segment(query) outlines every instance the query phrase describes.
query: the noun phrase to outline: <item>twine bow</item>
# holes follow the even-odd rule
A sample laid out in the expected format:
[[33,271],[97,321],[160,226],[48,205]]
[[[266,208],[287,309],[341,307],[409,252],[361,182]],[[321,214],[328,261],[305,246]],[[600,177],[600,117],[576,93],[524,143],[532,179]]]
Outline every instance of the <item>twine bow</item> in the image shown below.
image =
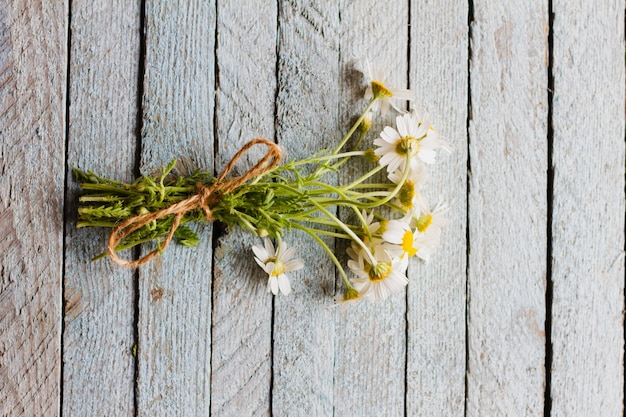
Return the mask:
[[[110,234],[107,247],[107,253],[114,262],[120,265],[136,267],[146,263],[165,249],[170,242],[184,215],[190,211],[197,209],[202,209],[208,221],[214,221],[209,205],[220,198],[220,195],[230,192],[247,181],[251,178],[266,172],[276,166],[280,161],[282,154],[279,146],[269,140],[256,138],[244,145],[233,157],[213,184],[207,187],[201,183],[197,183],[197,193],[190,197],[171,206],[156,212],[139,215],[130,218],[115,227]],[[130,261],[119,258],[116,253],[117,246],[128,236],[150,222],[172,214],[175,215],[172,226],[163,244],[138,260]],[[263,158],[241,176],[224,181],[225,176],[231,171],[237,160],[251,148],[258,144],[266,145],[269,149]]]

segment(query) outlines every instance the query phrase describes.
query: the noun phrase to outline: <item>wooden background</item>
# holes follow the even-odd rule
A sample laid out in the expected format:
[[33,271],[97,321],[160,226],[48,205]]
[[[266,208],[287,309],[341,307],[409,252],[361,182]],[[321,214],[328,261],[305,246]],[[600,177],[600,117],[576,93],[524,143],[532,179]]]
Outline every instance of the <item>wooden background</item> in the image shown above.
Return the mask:
[[[0,416],[542,416],[618,416],[624,414],[624,4],[618,1],[552,0],[510,1],[466,0],[259,1],[3,0],[0,9]],[[201,227],[202,244],[197,248],[170,247],[160,259],[135,271],[88,259],[103,249],[107,231],[75,229],[77,186],[68,171],[74,165],[127,181],[177,157],[187,157],[190,165],[219,171],[241,145],[256,135],[276,140],[293,159],[335,144],[362,106],[363,81],[353,64],[364,57],[387,68],[396,84],[412,88],[454,150],[433,171],[429,191],[449,201],[451,224],[444,232],[442,248],[429,264],[411,263],[407,291],[381,304],[359,306],[344,313],[330,306],[339,283],[331,264],[310,241],[294,232],[287,241],[298,244],[308,267],[292,275],[293,295],[272,298],[248,248],[259,241],[237,231],[227,234],[215,227]]]

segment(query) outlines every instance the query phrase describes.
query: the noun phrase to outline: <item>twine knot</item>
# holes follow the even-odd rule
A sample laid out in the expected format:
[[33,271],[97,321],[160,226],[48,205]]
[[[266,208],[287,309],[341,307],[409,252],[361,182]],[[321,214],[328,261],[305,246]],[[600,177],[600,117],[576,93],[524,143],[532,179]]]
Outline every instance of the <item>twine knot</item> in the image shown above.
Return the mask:
[[205,186],[201,183],[199,181],[196,185],[197,190],[197,194],[200,199],[199,204],[205,214],[207,221],[211,222],[213,221],[213,217],[209,207],[210,199],[212,192],[211,188]]
[[[209,187],[201,183],[196,184],[197,192],[188,198],[159,211],[135,216],[127,219],[113,229],[109,237],[107,248],[107,253],[114,262],[120,265],[136,267],[149,261],[164,250],[171,241],[185,214],[196,209],[202,209],[208,222],[213,221],[210,204],[220,199],[222,195],[230,192],[252,178],[266,172],[278,165],[282,157],[282,153],[278,145],[268,140],[257,138],[244,145],[233,157],[216,180]],[[173,223],[164,242],[151,252],[137,260],[130,261],[119,258],[116,253],[116,248],[126,237],[147,224],[151,222],[171,214],[175,215]],[[228,180],[224,180],[227,174],[231,171],[238,159],[252,147],[258,144],[263,144],[269,148],[266,154],[251,168],[240,176]]]

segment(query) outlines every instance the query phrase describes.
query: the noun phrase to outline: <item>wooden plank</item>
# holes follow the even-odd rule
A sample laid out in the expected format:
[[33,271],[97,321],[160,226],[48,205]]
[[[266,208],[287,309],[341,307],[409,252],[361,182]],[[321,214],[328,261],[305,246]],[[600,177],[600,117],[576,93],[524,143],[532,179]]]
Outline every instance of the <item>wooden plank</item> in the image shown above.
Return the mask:
[[[118,266],[106,259],[90,263],[91,258],[104,252],[108,231],[103,229],[75,229],[76,209],[80,191],[75,179],[70,176],[67,181],[67,213],[64,291],[65,315],[63,342],[63,400],[62,409],[64,415],[90,415],[95,409],[102,415],[134,416],[134,382],[135,362],[132,352],[134,343],[135,297],[132,271]],[[105,4],[74,0],[71,9],[70,93],[68,155],[68,164],[119,180],[133,181],[137,134],[139,45],[140,41],[140,1],[132,6],[127,2]]]
[[465,328],[466,306],[466,246],[467,208],[466,194],[467,180],[467,115],[468,3],[451,0],[434,4],[426,1],[411,2],[411,52],[410,85],[417,93],[416,107],[429,111],[433,125],[454,150],[451,155],[442,153],[436,165],[429,169],[425,192],[431,203],[435,204],[441,199],[449,204],[446,216],[451,222],[443,231],[441,246],[429,264],[415,262],[410,265],[409,276],[407,318],[408,323],[407,382],[407,416],[464,416],[465,404],[466,340]]
[[[139,272],[139,292],[138,349],[139,371],[137,387],[138,416],[172,416],[209,415],[210,404],[211,278],[212,261],[211,226],[197,227],[202,242],[196,248],[187,248],[175,245],[168,247],[161,257],[142,267]],[[214,63],[215,2],[196,0],[180,5],[174,2],[146,1],[146,46],[143,115],[142,172],[146,173],[166,164],[174,158],[182,159],[183,165],[209,170],[213,167]]]
[[553,269],[551,411],[551,416],[591,415],[598,416],[623,415],[624,279],[624,92],[624,36],[623,3],[618,1],[589,4],[582,2],[557,2],[553,4],[554,17],[553,34],[553,65],[554,87],[553,110],[553,158],[554,180],[552,260]]
[[[335,323],[336,328],[334,382],[334,416],[348,416],[383,415],[387,416],[404,415],[405,389],[406,309],[406,295],[404,291],[381,303],[363,303],[357,307],[337,311]],[[340,126],[344,134],[366,106],[368,101],[362,99],[369,76],[366,71],[364,76],[355,70],[359,67],[366,68],[365,60],[369,59],[372,66],[382,69],[388,77],[385,81],[391,86],[402,88],[407,87],[408,3],[393,1],[383,2],[373,0],[354,3],[341,3],[341,25],[340,42],[341,48],[340,77]],[[373,165],[360,158],[344,166],[339,176],[339,183],[347,184],[371,169]],[[372,142],[386,125],[395,125],[395,112],[391,111],[386,116],[376,116],[369,134],[364,140],[363,149],[373,146]],[[346,266],[345,243],[336,246]],[[344,287],[339,276],[337,282],[337,290],[340,295]],[[373,20],[372,10],[386,10]],[[341,210],[342,216],[350,218],[355,217],[346,210]]]
[[63,206],[65,165],[64,161],[67,45],[67,1],[42,4],[15,0],[4,3],[0,11],[0,302],[0,416],[59,416],[61,354],[61,290],[63,247]]
[[[324,251],[308,237],[293,230],[284,240],[291,246],[297,246],[297,254],[305,260],[305,268],[289,274],[293,291],[289,296],[275,297],[272,404],[273,416],[294,415],[331,415],[333,404],[334,310],[327,308],[333,304],[335,270]],[[337,2],[291,0],[279,3],[277,129],[278,142],[290,158],[297,159],[306,157],[324,148],[331,148],[339,141],[337,105],[339,98],[339,75],[338,70],[339,54],[338,35],[339,15]],[[333,245],[332,240],[327,239],[325,243]]]
[[547,166],[547,40],[548,10],[546,1],[493,3],[475,0],[471,35],[472,49],[470,68],[471,107],[470,140],[471,177],[469,195],[469,308],[468,329],[469,369],[467,380],[467,416],[504,415],[541,416],[544,411],[545,311],[547,232],[546,172]]
[[[211,416],[270,415],[272,332],[272,295],[268,293],[265,274],[254,261],[250,245],[260,243],[249,232],[236,228],[221,238],[214,254],[212,368]],[[217,137],[219,145],[216,168],[220,171],[241,147],[254,137],[274,138],[274,116],[276,81],[276,42],[277,6],[274,2],[265,6],[260,14],[257,1],[218,1],[218,32],[216,53],[218,78],[216,113]],[[238,175],[262,157],[266,149],[260,147],[251,149],[242,162],[236,165],[233,175]]]

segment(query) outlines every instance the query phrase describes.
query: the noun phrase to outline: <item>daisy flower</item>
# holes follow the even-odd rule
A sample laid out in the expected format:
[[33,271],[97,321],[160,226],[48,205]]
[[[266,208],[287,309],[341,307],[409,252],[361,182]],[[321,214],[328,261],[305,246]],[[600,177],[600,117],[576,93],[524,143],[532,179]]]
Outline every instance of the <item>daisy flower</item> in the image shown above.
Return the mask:
[[384,300],[390,295],[401,291],[403,287],[407,285],[408,280],[405,274],[408,263],[408,258],[393,258],[384,250],[382,246],[378,246],[374,254],[376,264],[371,264],[365,260],[363,256],[358,256],[356,260],[352,259],[348,261],[348,265],[353,272],[359,277],[353,280],[355,289],[357,290],[362,298],[372,302]]
[[417,256],[425,261],[429,260],[431,255],[438,244],[439,236],[429,235],[420,232],[416,229],[412,229],[407,222],[398,220],[391,220],[388,225],[387,230],[383,235],[383,239],[390,244],[384,247],[392,256],[397,256],[403,258],[407,258]]
[[304,267],[304,263],[302,259],[291,259],[295,253],[295,248],[289,248],[280,241],[276,253],[272,243],[269,238],[264,238],[264,247],[258,246],[253,246],[252,249],[254,253],[256,262],[268,275],[268,291],[277,296],[279,289],[282,294],[287,295],[291,292],[291,288],[289,280],[285,273],[298,270]]
[[409,89],[399,89],[386,86],[384,80],[387,79],[386,74],[379,68],[373,67],[368,60],[366,60],[367,74],[370,80],[370,84],[366,90],[365,99],[370,100],[375,97],[379,97],[379,98],[372,108],[372,111],[376,112],[380,110],[380,113],[384,115],[388,112],[390,105],[390,99],[392,98],[396,100],[411,101],[415,99],[415,93]]
[[[420,163],[416,169],[410,171],[409,175],[401,187],[397,195],[396,202],[406,210],[412,211],[416,207],[420,206],[420,202],[423,198],[420,191],[424,180],[424,166]],[[388,175],[389,180],[396,184],[398,184],[402,179],[402,172],[398,170]]]
[[386,126],[378,139],[374,140],[374,144],[378,146],[374,153],[381,157],[379,164],[383,166],[387,166],[387,171],[391,173],[399,169],[404,171],[408,156],[411,162],[411,169],[417,169],[419,164],[418,160],[430,164],[435,163],[436,151],[437,147],[441,147],[442,141],[437,141],[434,135],[429,135],[429,132],[434,132],[434,130],[430,130],[430,122],[427,118],[423,120],[414,113],[408,113],[396,118],[397,130],[389,126]]
[[438,203],[434,209],[430,209],[430,206],[426,200],[422,200],[415,208],[411,216],[410,222],[413,227],[416,227],[419,232],[430,235],[438,240],[441,233],[441,228],[448,225],[450,221],[443,216],[447,210],[447,205],[442,202]]

